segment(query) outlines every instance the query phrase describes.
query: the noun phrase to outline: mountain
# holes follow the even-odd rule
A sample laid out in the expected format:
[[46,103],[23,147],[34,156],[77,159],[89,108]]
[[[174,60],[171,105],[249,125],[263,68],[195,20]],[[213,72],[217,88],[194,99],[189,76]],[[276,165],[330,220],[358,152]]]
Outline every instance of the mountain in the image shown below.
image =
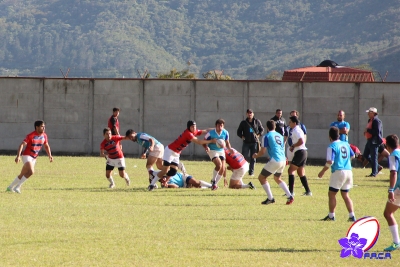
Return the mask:
[[342,0],[333,1],[319,0],[251,0],[210,1],[180,0],[161,1],[151,0],[68,0],[1,0],[0,5],[0,75],[61,77],[69,70],[68,77],[136,77],[147,69],[153,78],[159,73],[167,73],[172,69],[182,70],[187,68],[198,76],[210,70],[220,70],[235,79],[264,79],[270,72],[282,72],[286,69],[315,65],[326,59],[330,59],[342,65],[351,66],[368,64],[383,76],[388,70],[387,81],[400,81],[400,64],[395,60],[400,58],[400,0],[355,0],[351,2]]

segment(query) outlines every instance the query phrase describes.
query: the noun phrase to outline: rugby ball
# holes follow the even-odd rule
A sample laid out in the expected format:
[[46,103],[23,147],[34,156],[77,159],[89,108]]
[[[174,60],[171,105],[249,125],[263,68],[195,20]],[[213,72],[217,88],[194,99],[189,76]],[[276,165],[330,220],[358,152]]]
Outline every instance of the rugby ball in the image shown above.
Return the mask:
[[353,223],[353,224],[349,229],[347,233],[347,237],[351,237],[353,233],[357,234],[360,238],[365,238],[367,241],[365,245],[362,249],[365,253],[367,251],[374,246],[378,238],[380,231],[380,226],[378,220],[374,217],[369,216],[360,219]]
[[224,140],[222,139],[217,139],[216,146],[219,148],[225,148],[226,144]]

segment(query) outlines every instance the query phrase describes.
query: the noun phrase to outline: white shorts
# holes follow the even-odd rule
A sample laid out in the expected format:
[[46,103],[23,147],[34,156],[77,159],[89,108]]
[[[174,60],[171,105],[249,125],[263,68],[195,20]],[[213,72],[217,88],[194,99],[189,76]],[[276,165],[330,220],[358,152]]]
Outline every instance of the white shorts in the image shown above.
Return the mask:
[[400,207],[400,192],[399,188],[396,188],[394,191],[394,195],[395,201],[391,202],[389,202],[389,199],[388,202],[395,205]]
[[164,147],[161,143],[159,144],[158,144],[153,147],[153,151],[149,151],[149,154],[147,155],[154,157],[162,159],[164,154]]
[[329,186],[335,189],[342,190],[348,190],[352,188],[353,186],[353,174],[351,170],[338,170],[331,174]]
[[221,156],[224,160],[225,158],[225,153],[226,152],[222,151],[209,150],[208,154],[211,160],[212,160],[217,157],[220,158]]
[[166,147],[164,151],[163,160],[167,162],[172,163],[172,162],[176,163],[177,166],[179,163],[180,154],[171,150],[169,147]]
[[290,146],[288,146],[286,150],[286,156],[289,162],[291,162],[294,156],[294,152],[291,152],[290,150]]
[[230,179],[231,180],[239,181],[242,180],[243,176],[247,173],[249,169],[249,165],[247,161],[241,168],[234,170],[233,171],[231,176]]
[[125,158],[112,159],[108,158],[107,159],[107,163],[106,163],[107,165],[119,168],[123,167],[124,168],[126,167],[125,162]]
[[282,174],[284,169],[286,165],[286,160],[284,161],[276,162],[272,157],[269,162],[268,161],[264,167],[265,171],[266,170],[272,174],[277,174],[275,173]]
[[25,164],[27,162],[32,162],[33,165],[37,164],[36,163],[36,158],[34,158],[30,156],[24,155],[21,156],[23,164]]

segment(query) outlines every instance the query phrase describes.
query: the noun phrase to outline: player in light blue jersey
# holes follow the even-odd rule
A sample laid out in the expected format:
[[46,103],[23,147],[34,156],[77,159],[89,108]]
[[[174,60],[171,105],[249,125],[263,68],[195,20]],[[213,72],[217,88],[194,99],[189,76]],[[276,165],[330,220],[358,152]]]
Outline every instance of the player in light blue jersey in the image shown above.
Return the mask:
[[340,140],[348,142],[348,134],[350,129],[350,125],[348,122],[344,121],[345,116],[345,112],[343,110],[339,110],[338,114],[337,115],[337,121],[331,123],[330,126],[330,127],[334,126],[338,128],[339,130],[340,136]]
[[275,131],[276,126],[275,121],[271,120],[266,123],[268,132],[261,140],[261,150],[253,155],[253,158],[257,158],[263,155],[267,149],[270,159],[266,164],[260,173],[258,178],[267,195],[267,199],[260,203],[266,205],[276,203],[274,198],[269,184],[267,178],[272,174],[274,175],[274,179],[276,183],[280,186],[287,196],[287,200],[286,204],[289,205],[293,203],[294,199],[289,190],[286,183],[281,179],[281,175],[286,165],[286,161],[284,145],[285,145],[284,138],[281,134]]
[[149,181],[154,178],[154,171],[153,166],[155,162],[158,169],[161,169],[163,165],[163,160],[162,160],[164,153],[164,146],[156,139],[152,136],[146,133],[142,132],[135,133],[132,129],[127,130],[132,133],[133,137],[132,141],[136,142],[144,148],[142,158],[146,158],[146,152],[148,149],[149,153],[147,158],[146,167],[147,171],[148,169],[149,177]]
[[[192,176],[187,173],[183,163],[179,161],[178,168],[181,172],[178,172],[168,180],[164,177],[161,181],[162,187],[167,188],[193,188],[191,187],[198,188],[211,188],[211,184],[201,180],[197,180]],[[155,171],[156,174],[159,171]]]
[[325,172],[330,168],[332,173],[330,177],[330,181],[328,194],[329,200],[329,214],[321,220],[326,221],[335,221],[336,196],[337,192],[340,190],[347,209],[349,213],[349,217],[348,221],[352,222],[356,221],[353,205],[353,203],[349,195],[349,191],[353,186],[353,177],[351,164],[351,160],[355,155],[348,142],[339,140],[340,137],[339,128],[332,126],[329,131],[329,138],[331,142],[327,149],[326,165],[325,165],[318,175],[319,178],[322,178]]
[[[221,178],[222,177],[226,167],[225,153],[223,148],[218,147],[216,143],[211,143],[204,146],[206,152],[209,156],[212,161],[215,165],[215,167],[213,171],[213,175],[211,181],[213,185],[212,190],[218,189],[218,183]],[[224,140],[227,148],[231,150],[231,146],[229,140],[229,135],[228,131],[224,129],[225,120],[221,119],[218,119],[215,124],[215,128],[207,133],[204,138],[205,140],[220,139]]]
[[394,216],[394,214],[400,206],[400,157],[399,140],[398,136],[393,134],[386,137],[386,147],[390,154],[389,159],[390,179],[390,183],[388,191],[388,200],[384,212],[384,216],[388,223],[389,228],[392,236],[393,242],[390,246],[384,249],[386,251],[392,251],[400,249],[400,241],[398,229],[398,225]]

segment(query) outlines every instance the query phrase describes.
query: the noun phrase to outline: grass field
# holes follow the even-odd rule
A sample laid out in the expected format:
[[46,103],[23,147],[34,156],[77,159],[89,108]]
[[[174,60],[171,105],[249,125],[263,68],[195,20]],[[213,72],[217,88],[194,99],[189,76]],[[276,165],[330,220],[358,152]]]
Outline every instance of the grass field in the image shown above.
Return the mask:
[[[282,196],[283,192],[270,178],[276,204],[264,206],[259,203],[267,198],[256,177],[264,164],[257,163],[255,177],[245,176],[244,182],[254,181],[257,190],[234,190],[221,187],[216,191],[205,189],[158,189],[152,192],[147,191],[148,178],[144,160],[127,158],[127,170],[133,184],[126,188],[124,180],[114,174],[117,188],[108,190],[108,182],[105,177],[105,159],[98,157],[55,157],[53,163],[49,163],[46,156],[39,157],[34,176],[23,185],[21,194],[5,192],[6,187],[20,171],[22,164],[15,165],[13,156],[0,156],[1,176],[0,191],[0,266],[246,266],[399,266],[400,251],[392,252],[392,260],[362,260],[351,257],[344,259],[340,258],[341,248],[337,240],[344,237],[351,223],[347,222],[348,214],[342,200],[338,199],[335,222],[318,221],[328,214],[327,193],[329,173],[322,179],[316,178],[321,166],[307,166],[307,175],[314,197],[302,197],[303,189],[297,177],[295,188],[295,202],[289,206],[285,205],[286,198]],[[357,218],[369,215],[376,217],[381,225],[381,234],[372,251],[381,251],[391,243],[391,236],[382,214],[387,196],[388,170],[374,179],[363,177],[370,173],[370,169],[353,169],[355,186],[351,193]],[[184,161],[187,171],[198,179],[210,181],[213,165],[210,161]],[[283,178],[287,182],[287,172]]]

